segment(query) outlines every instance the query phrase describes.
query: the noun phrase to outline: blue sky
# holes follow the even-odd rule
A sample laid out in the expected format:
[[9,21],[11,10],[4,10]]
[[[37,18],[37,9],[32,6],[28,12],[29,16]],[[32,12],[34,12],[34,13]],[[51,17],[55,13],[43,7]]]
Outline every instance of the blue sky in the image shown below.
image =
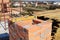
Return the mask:
[[[47,0],[50,1],[60,1],[60,0]],[[35,0],[24,0],[27,1],[37,1]],[[37,0],[40,1],[46,1],[44,0]]]
[[[60,0],[36,0],[39,1],[58,1],[59,3]],[[37,1],[35,0],[23,0],[26,1]],[[13,1],[17,1],[19,0],[15,0]]]

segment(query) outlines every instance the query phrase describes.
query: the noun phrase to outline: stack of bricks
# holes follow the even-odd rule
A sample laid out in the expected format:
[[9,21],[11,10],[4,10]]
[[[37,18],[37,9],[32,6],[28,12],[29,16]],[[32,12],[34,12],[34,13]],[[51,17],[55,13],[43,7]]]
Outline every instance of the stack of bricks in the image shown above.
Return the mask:
[[51,40],[51,35],[52,27],[52,23],[50,22],[37,19],[33,19],[35,20],[28,20],[16,22],[11,22],[13,21],[9,20],[9,30],[10,40]]

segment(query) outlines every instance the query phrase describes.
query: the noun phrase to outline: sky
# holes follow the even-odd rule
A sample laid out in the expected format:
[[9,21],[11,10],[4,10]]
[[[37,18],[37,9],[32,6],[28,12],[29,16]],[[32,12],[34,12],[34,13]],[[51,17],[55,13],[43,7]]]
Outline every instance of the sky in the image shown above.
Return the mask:
[[[58,1],[59,3],[60,0],[36,0],[39,1]],[[37,1],[35,0],[23,0],[26,1]],[[16,1],[18,0],[13,0]]]
[[[47,0],[50,1],[60,1],[60,0]],[[36,1],[36,0],[27,0],[29,1]],[[37,0],[39,1],[46,1],[44,0]],[[28,1],[26,0],[24,0],[26,1]]]
[[[27,1],[37,1],[35,0],[24,0]],[[51,1],[60,1],[60,0],[48,0]],[[40,1],[46,1],[44,0],[37,0]]]

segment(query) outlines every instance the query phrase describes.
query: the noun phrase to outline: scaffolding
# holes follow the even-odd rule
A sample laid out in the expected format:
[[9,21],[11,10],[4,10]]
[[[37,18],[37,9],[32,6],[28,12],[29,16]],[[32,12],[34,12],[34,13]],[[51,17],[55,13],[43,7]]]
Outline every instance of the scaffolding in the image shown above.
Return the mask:
[[[20,20],[20,18],[18,18],[19,17],[22,16],[22,10],[23,10],[22,2],[25,2],[25,1],[21,1],[21,0],[17,1],[18,4],[16,4],[15,6],[19,4],[21,4],[17,7],[16,8],[12,5],[17,2],[12,2],[9,0],[9,2],[4,2],[4,0],[1,0],[2,2],[0,4],[1,7],[0,7],[1,10],[0,10],[0,25],[2,25],[3,28],[4,28],[4,30],[6,30],[6,20],[8,20],[9,18],[13,18],[13,20],[17,21],[14,18],[18,18],[18,20]],[[29,19],[29,18],[32,19],[32,18],[35,18],[32,16],[31,17],[28,17],[26,19]],[[4,21],[4,24],[5,26],[3,26],[3,24],[1,22]],[[24,21],[25,19],[23,19],[23,17],[22,18]],[[15,17],[13,18],[13,17]],[[12,1],[13,1],[13,0]]]
[[[4,28],[5,31],[7,29],[7,26],[6,25],[7,25],[8,19],[12,18],[12,21],[16,22],[16,21],[19,21],[20,20],[34,19],[35,18],[35,16],[30,16],[33,13],[30,11],[30,13],[29,12],[25,12],[29,14],[27,16],[24,16],[25,14],[24,11],[27,11],[24,9],[25,6],[23,7],[23,4],[25,4],[23,2],[25,2],[26,5],[27,5],[26,2],[30,3],[28,1],[22,1],[20,0],[16,2],[16,1],[12,2],[13,0],[11,1],[9,0],[9,2],[4,2],[4,0],[2,0],[2,2],[0,4],[1,7],[0,8],[1,10],[0,10],[0,25],[2,25],[3,28]],[[2,21],[4,22],[4,26],[3,26]],[[18,7],[13,7],[15,6],[18,5]],[[18,4],[15,4],[15,3],[18,3]],[[24,15],[21,14],[24,13]],[[23,3],[23,4],[22,4]],[[15,4],[15,5],[14,4]],[[14,6],[13,6],[14,5]],[[31,13],[31,14],[30,13]],[[28,16],[28,17],[27,17]],[[7,22],[6,21],[7,21]]]
[[[6,19],[7,21],[10,17],[10,15],[11,15],[13,10],[15,11],[19,11],[17,10],[12,8],[11,4],[12,6],[12,2],[10,1],[5,3],[4,0],[1,0],[0,7],[1,5],[0,10],[1,8],[0,13],[0,26],[1,24],[5,31],[6,29]],[[21,13],[21,9],[20,6],[18,9],[20,9],[19,13],[20,11]],[[4,23],[4,27],[3,24],[1,22],[3,21]],[[22,1],[18,2],[21,4],[20,2]]]

